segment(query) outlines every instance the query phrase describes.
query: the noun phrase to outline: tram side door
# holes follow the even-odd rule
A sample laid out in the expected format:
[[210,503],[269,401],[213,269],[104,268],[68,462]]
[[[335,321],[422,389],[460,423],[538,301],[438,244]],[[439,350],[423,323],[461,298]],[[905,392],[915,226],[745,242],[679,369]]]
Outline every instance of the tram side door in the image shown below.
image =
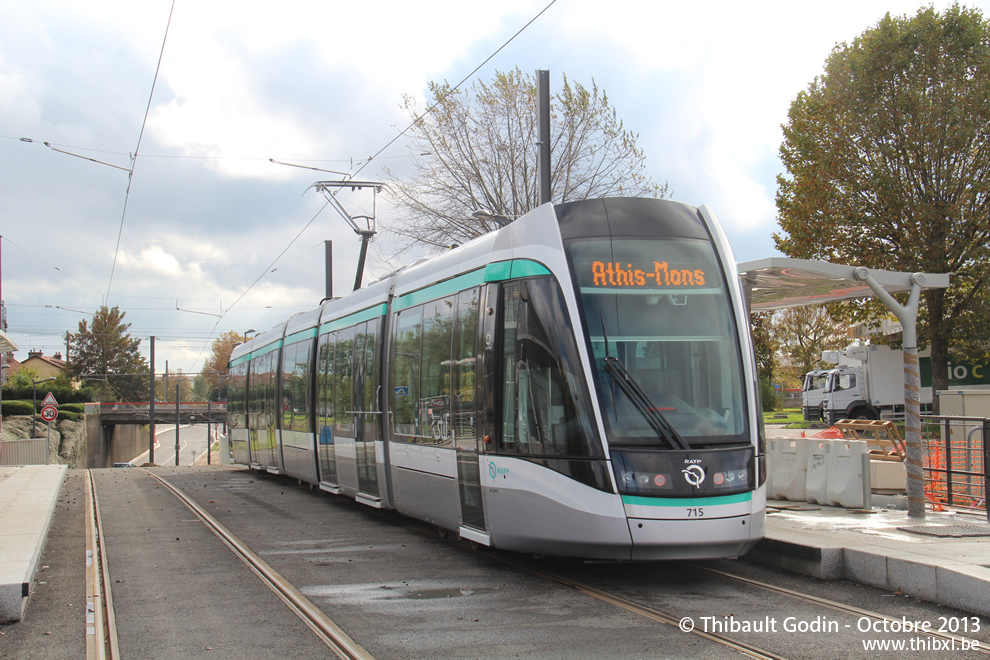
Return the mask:
[[[481,481],[481,463],[485,448],[484,438],[493,436],[492,424],[493,412],[489,410],[489,403],[486,367],[494,364],[494,355],[489,361],[489,352],[495,349],[495,329],[498,294],[498,284],[490,284],[479,288],[462,292],[458,296],[457,336],[454,341],[456,353],[454,363],[458,371],[454,381],[456,390],[460,392],[459,409],[455,411],[454,435],[462,523],[461,536],[489,545]],[[469,383],[474,387],[470,402],[465,399],[465,386]]]
[[377,346],[379,327],[379,320],[373,320],[356,327],[354,371],[354,404],[355,442],[358,478],[358,496],[365,495],[367,504],[380,503],[380,495],[377,468],[376,441],[379,436],[378,430],[381,413],[378,409]]

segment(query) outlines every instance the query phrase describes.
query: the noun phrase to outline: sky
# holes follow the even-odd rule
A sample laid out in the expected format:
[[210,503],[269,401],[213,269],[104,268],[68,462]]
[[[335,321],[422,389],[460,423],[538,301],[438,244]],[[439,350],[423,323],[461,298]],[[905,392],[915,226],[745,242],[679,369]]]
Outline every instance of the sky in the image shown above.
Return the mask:
[[[343,295],[353,284],[360,239],[310,184],[340,176],[270,161],[358,174],[360,180],[380,180],[385,166],[398,175],[413,174],[408,141],[401,139],[367,163],[411,122],[401,107],[404,94],[426,102],[428,81],[459,82],[504,45],[470,80],[490,81],[496,71],[549,69],[552,91],[559,90],[564,77],[587,86],[597,84],[645,152],[648,175],[669,185],[672,199],[694,205],[709,204],[723,225],[739,262],[777,255],[771,234],[778,230],[775,205],[781,132],[791,101],[819,75],[831,50],[875,25],[885,14],[912,15],[929,2],[906,0],[838,0],[830,3],[633,0],[482,0],[267,1],[117,0],[0,0],[0,294],[19,361],[35,350],[65,356],[67,336],[102,305],[119,306],[148,359],[150,336],[156,336],[156,371],[199,372],[219,334],[268,329],[296,313],[314,308],[324,296],[324,240],[334,241],[334,295]],[[380,232],[388,230],[391,210],[386,199],[346,191],[341,201],[354,215],[375,212]],[[373,242],[365,282],[394,269],[394,251],[383,234]],[[967,3],[990,15],[990,1]]]

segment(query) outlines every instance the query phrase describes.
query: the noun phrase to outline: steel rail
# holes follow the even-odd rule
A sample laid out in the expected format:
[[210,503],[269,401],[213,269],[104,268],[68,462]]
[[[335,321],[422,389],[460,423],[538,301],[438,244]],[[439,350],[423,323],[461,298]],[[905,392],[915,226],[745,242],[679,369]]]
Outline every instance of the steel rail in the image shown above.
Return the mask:
[[91,469],[85,472],[86,486],[86,536],[87,540],[86,559],[86,638],[87,660],[115,660],[120,657],[108,565],[107,553],[105,552],[103,526],[95,480],[92,477]]
[[[706,572],[793,598],[824,607],[843,613],[872,618],[890,623],[900,623],[901,619],[865,609],[763,582],[705,566],[693,565],[697,570]],[[959,643],[973,641],[964,637],[951,633],[934,630],[918,630],[911,633],[942,639],[949,640]],[[978,648],[973,649],[985,655],[990,655],[990,648],[986,648],[981,644]]]
[[374,660],[373,656],[353,640],[338,626],[291,584],[204,509],[167,480],[160,476],[142,468],[144,472],[155,479],[164,486],[205,524],[237,556],[340,658],[347,660]]
[[778,655],[723,635],[695,628],[687,630],[681,627],[682,619],[636,602],[630,599],[610,593],[580,582],[538,569],[491,552],[485,552],[486,555],[506,564],[571,588],[602,601],[621,608],[648,619],[675,627],[682,632],[686,632],[719,644],[737,651],[748,657],[769,660],[784,660],[785,656]]

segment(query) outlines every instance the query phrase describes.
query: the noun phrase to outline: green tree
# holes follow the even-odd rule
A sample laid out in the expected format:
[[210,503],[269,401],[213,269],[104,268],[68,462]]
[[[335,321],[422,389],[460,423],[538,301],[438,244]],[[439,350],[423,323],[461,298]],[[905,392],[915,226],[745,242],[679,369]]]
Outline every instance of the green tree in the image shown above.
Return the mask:
[[[918,330],[922,342],[930,342],[935,390],[947,387],[946,367],[949,356],[977,358],[987,354],[986,328],[990,320],[988,300],[990,213],[990,28],[979,11],[953,5],[940,14],[928,6],[912,17],[886,17],[849,44],[838,44],[826,62],[825,72],[792,102],[780,154],[788,175],[778,177],[778,218],[783,232],[774,236],[779,250],[792,257],[813,258],[891,270],[956,274],[949,290],[926,290]],[[887,311],[876,304],[857,307],[857,319],[873,325]]]
[[772,312],[750,314],[751,330],[759,378],[764,378],[769,382],[773,381],[775,373],[777,343],[771,331]]
[[156,378],[155,390],[157,399],[163,402],[176,403],[176,387],[179,387],[178,398],[179,402],[186,402],[198,400],[193,394],[194,380],[181,370],[168,371],[167,378],[163,376]]
[[244,341],[244,337],[239,333],[232,331],[228,331],[215,339],[212,345],[210,356],[206,359],[202,371],[202,378],[208,387],[208,398],[213,399],[218,396],[222,399],[226,399],[227,366],[229,362],[231,353],[236,345]]
[[31,389],[33,381],[41,380],[40,374],[35,368],[23,366],[7,379],[5,385],[13,389]]
[[[443,250],[493,230],[538,206],[539,192],[537,173],[537,88],[535,78],[516,69],[510,72],[497,72],[492,83],[476,82],[467,90],[455,90],[447,83],[430,82],[430,105],[438,105],[414,124],[411,144],[419,174],[408,180],[389,173],[389,187],[400,216],[389,229],[407,246],[421,245]],[[551,99],[551,196],[555,204],[587,198],[625,195],[663,197],[667,191],[666,184],[658,185],[645,173],[645,154],[636,144],[638,136],[625,128],[603,90],[592,82],[591,90],[564,77],[563,88]],[[407,95],[404,106],[414,120],[420,113],[415,101]],[[471,216],[478,208],[491,212],[489,217]]]
[[139,353],[140,340],[132,338],[127,331],[131,324],[123,322],[126,313],[115,306],[111,308],[103,306],[94,315],[91,322],[84,320],[79,323],[78,332],[71,335],[75,353],[73,361],[68,368],[71,377],[82,379],[92,388],[98,401],[147,401],[150,370],[146,361]]
[[771,331],[771,322],[772,312],[754,313],[750,315],[752,337],[760,386],[762,407],[764,412],[771,412],[778,407],[779,399],[773,385],[776,366],[776,343]]

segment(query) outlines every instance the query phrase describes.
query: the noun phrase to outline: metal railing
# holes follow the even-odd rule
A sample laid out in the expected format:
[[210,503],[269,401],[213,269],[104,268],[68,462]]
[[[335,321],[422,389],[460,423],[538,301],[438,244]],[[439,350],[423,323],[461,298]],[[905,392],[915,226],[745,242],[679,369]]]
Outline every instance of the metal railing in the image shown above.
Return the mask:
[[924,454],[923,463],[926,499],[936,511],[945,507],[986,511],[990,521],[990,511],[987,507],[986,497],[990,481],[988,477],[989,449],[986,440],[990,433],[990,419],[981,417],[947,416],[922,416],[922,438]]

